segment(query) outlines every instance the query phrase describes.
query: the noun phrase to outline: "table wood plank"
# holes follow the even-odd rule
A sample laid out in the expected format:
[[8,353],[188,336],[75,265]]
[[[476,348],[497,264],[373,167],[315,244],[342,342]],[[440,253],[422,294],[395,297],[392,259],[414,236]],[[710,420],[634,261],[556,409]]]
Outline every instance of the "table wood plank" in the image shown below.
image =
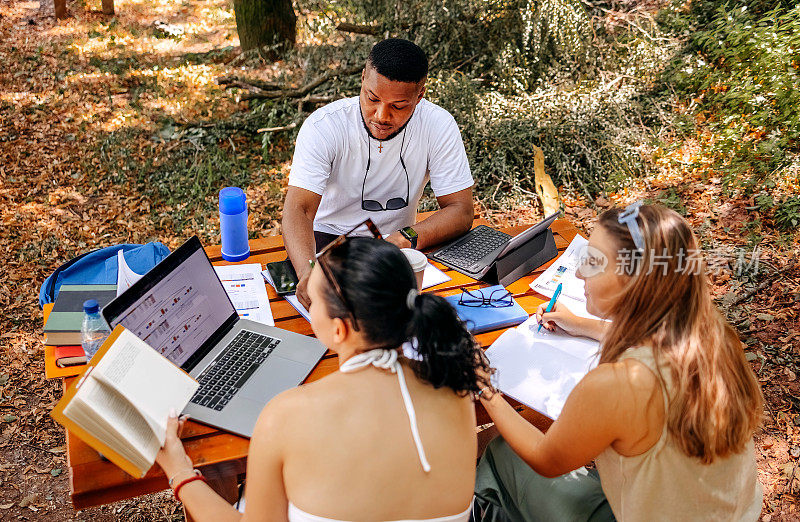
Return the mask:
[[[97,452],[68,432],[67,437],[67,455],[70,472],[70,486],[73,503],[77,510],[157,491],[167,488],[166,478],[156,465],[143,479],[134,479],[110,462],[101,459]],[[244,473],[249,440],[220,430],[189,421],[182,435],[187,451],[195,464],[208,476],[231,477]],[[308,335],[313,335],[310,324],[267,285],[271,308],[278,327]],[[283,260],[286,256],[281,235],[251,240],[251,256],[241,263],[261,263],[262,269],[267,262]],[[529,285],[552,261],[507,287],[527,312],[532,313],[546,299],[532,290]],[[437,263],[433,263],[453,279],[429,290],[441,295],[457,294],[462,288],[477,288],[486,285]],[[303,382],[314,382],[338,370],[338,357],[329,350]],[[568,221],[561,219],[552,224],[559,253],[563,251],[579,231]],[[491,345],[505,329],[478,334],[476,339],[484,349]],[[205,249],[214,264],[229,264],[221,259],[220,246],[210,246]],[[479,402],[476,406],[476,416],[479,425],[491,421]],[[552,421],[541,415],[534,418],[538,427],[545,430]],[[511,234],[517,234],[528,227],[520,226],[503,230]],[[521,411],[525,409],[520,403],[509,399],[512,406]],[[476,220],[475,225],[486,223],[482,220]],[[65,379],[65,385],[71,383],[70,379]]]

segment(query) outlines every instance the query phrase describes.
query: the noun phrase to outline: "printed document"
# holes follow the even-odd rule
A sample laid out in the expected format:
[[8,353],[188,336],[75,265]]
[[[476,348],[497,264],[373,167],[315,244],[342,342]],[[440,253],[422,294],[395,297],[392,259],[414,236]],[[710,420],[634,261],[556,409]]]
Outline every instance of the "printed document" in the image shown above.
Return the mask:
[[559,283],[564,284],[558,301],[565,305],[576,315],[587,318],[600,319],[586,311],[586,299],[584,293],[584,281],[576,277],[576,272],[586,251],[588,240],[578,234],[559,258],[529,285],[533,290],[551,299]]
[[214,268],[240,318],[247,319],[274,326],[274,321],[269,302],[269,298],[261,274],[261,265],[257,263],[235,265],[215,266]]
[[596,365],[599,358],[599,343],[594,340],[549,332],[545,329],[538,331],[539,323],[534,315],[514,329],[507,330],[485,351],[492,367],[496,368],[495,385],[505,394],[554,419],[558,417],[569,394],[579,381]]
[[439,269],[428,262],[424,270],[423,276],[422,289],[426,289],[443,283],[451,280],[452,278]]

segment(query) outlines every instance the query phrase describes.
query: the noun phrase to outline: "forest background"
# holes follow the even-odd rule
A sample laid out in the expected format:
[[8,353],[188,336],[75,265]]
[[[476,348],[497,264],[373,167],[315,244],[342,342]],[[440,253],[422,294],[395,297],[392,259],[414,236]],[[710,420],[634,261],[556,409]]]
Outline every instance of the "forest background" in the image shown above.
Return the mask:
[[[765,488],[763,520],[796,520],[800,485],[800,383],[797,377],[800,354],[800,237],[800,8],[788,0],[296,0],[297,45],[274,61],[276,47],[241,53],[232,4],[225,0],[117,0],[115,17],[101,14],[99,0],[68,1],[69,19],[56,21],[50,2],[0,0],[0,303],[5,311],[0,323],[0,519],[105,520],[178,520],[183,514],[166,492],[76,513],[69,504],[63,431],[48,416],[61,394],[60,383],[43,380],[42,319],[36,300],[39,285],[59,264],[91,248],[124,242],[162,241],[172,249],[194,233],[207,245],[220,242],[216,195],[223,185],[242,186],[249,197],[251,237],[279,234],[281,208],[297,127],[322,102],[358,93],[358,73],[372,44],[385,36],[406,37],[419,43],[432,57],[427,97],[452,112],[460,127],[476,182],[476,209],[496,225],[536,222],[542,213],[533,182],[534,144],[544,150],[546,171],[557,184],[566,216],[587,233],[599,211],[640,198],[668,205],[689,219],[714,263],[710,279],[719,306],[739,331],[767,399],[763,429],[756,435],[759,476]],[[367,27],[358,33],[336,30],[343,23]],[[420,208],[433,209],[436,202],[428,193]]]

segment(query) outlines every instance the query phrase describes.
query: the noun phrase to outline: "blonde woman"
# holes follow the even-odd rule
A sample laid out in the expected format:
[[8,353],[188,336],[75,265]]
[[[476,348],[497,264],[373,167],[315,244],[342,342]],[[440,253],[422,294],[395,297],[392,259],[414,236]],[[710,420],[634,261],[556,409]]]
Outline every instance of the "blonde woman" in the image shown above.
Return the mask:
[[[486,520],[605,520],[643,521],[664,520],[757,520],[761,510],[762,490],[757,478],[752,436],[760,421],[763,401],[758,383],[744,357],[739,337],[717,310],[709,294],[696,239],[686,221],[675,212],[659,206],[633,204],[624,211],[615,208],[602,214],[589,241],[589,253],[578,274],[584,280],[588,311],[611,322],[576,317],[560,302],[550,314],[540,307],[536,315],[547,329],[601,340],[599,363],[572,391],[559,417],[545,435],[523,419],[491,388],[482,390],[479,397],[503,438],[492,441],[479,464],[476,491]],[[594,459],[596,472],[581,467]]]

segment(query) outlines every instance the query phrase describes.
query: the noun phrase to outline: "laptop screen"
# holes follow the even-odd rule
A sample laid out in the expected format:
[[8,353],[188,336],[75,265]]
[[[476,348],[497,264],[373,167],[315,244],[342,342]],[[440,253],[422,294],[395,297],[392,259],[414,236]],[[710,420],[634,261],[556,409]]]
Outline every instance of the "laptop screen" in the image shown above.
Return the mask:
[[103,309],[103,316],[112,328],[122,325],[178,366],[184,366],[195,355],[210,350],[209,342],[226,322],[238,316],[198,239],[194,236]]

